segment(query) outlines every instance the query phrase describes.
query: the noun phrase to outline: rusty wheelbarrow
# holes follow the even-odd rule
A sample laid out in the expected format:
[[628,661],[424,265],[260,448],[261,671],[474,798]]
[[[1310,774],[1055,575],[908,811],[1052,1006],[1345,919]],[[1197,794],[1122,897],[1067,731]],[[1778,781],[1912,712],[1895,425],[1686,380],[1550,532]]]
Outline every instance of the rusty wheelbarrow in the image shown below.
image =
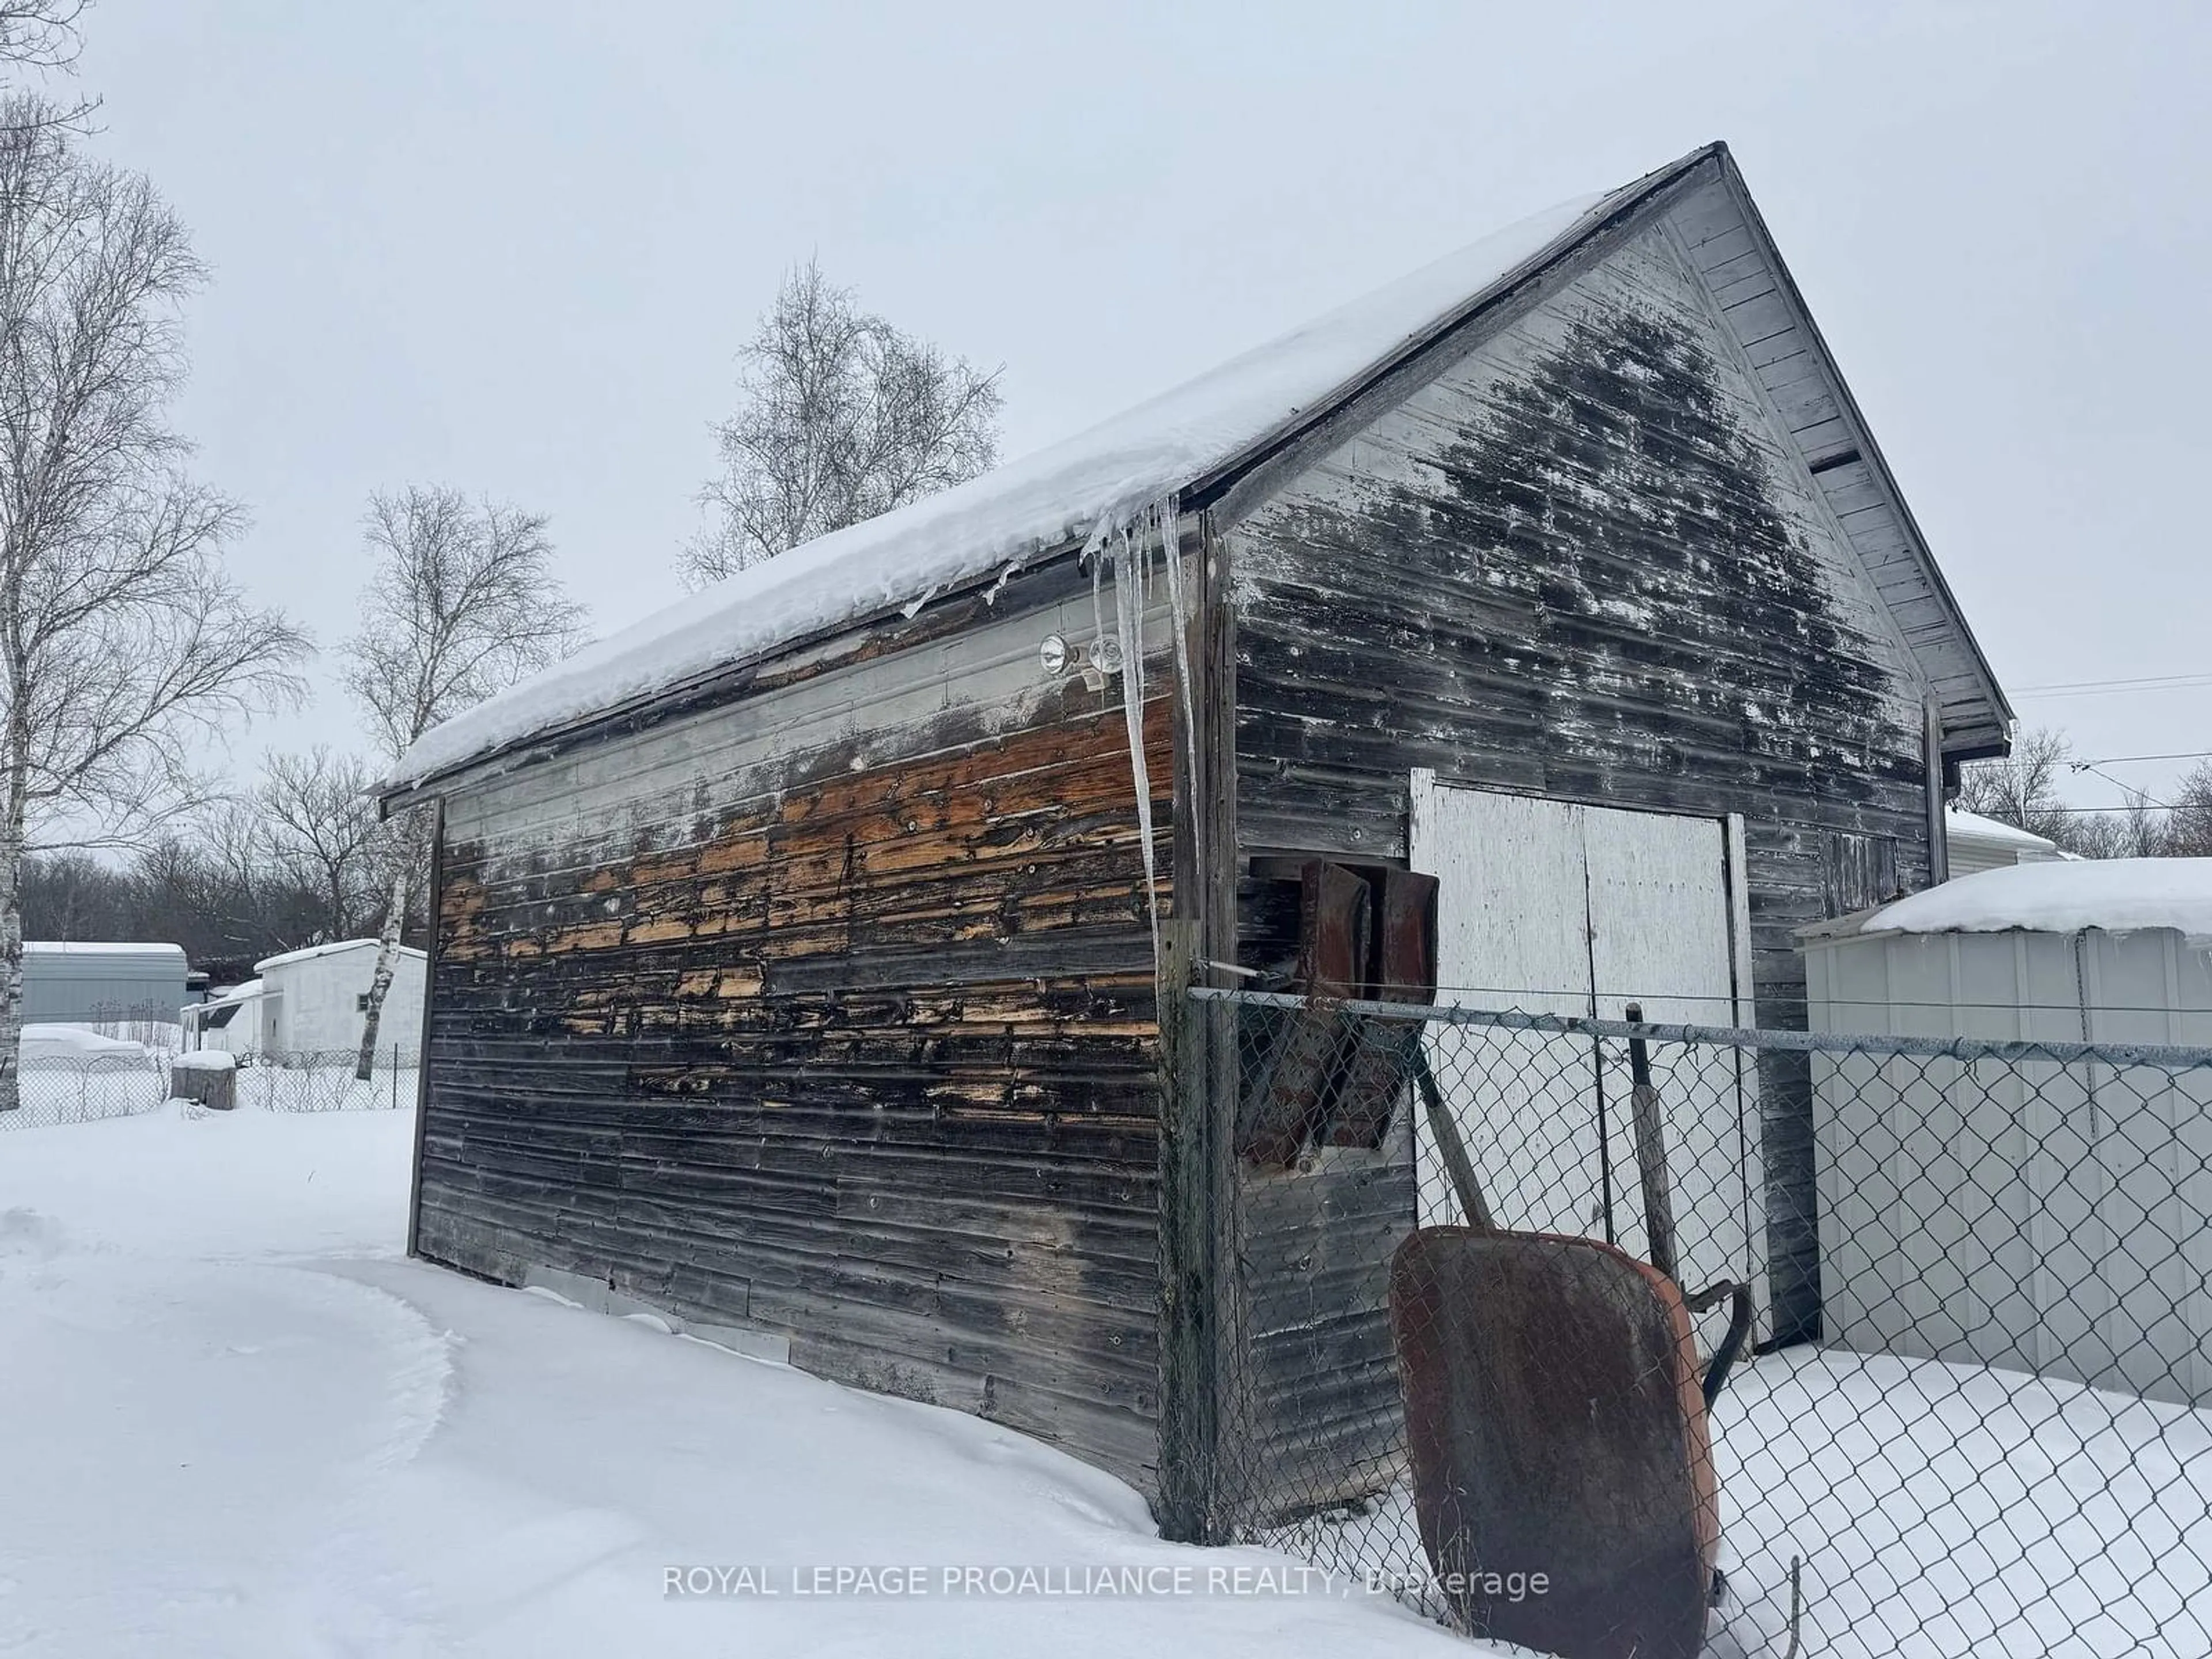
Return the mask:
[[[1706,1417],[1747,1336],[1753,1310],[1747,1287],[1728,1280],[1686,1300],[1670,1274],[1595,1239],[1502,1231],[1495,1225],[1465,1149],[1422,1057],[1413,1067],[1429,1121],[1470,1225],[1420,1229],[1403,1243],[1391,1265],[1390,1314],[1404,1388],[1415,1512],[1438,1590],[1463,1630],[1571,1659],[1688,1659],[1701,1648],[1715,1592],[1719,1513]],[[1653,1254],[1669,1267],[1674,1260],[1656,1102],[1639,1041],[1632,1044],[1638,1149]],[[1729,1332],[1701,1376],[1692,1315],[1727,1299],[1732,1306]]]

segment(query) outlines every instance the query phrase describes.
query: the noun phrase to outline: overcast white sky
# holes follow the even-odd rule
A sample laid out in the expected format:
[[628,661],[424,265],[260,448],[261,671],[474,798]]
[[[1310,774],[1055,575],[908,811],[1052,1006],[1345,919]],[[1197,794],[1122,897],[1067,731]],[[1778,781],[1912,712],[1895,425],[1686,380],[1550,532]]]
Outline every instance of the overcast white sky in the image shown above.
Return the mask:
[[[2212,8],[2176,4],[1523,4],[811,5],[497,0],[101,0],[87,21],[85,88],[105,98],[98,149],[151,174],[193,227],[215,279],[190,316],[196,378],[177,415],[210,478],[254,513],[234,569],[336,644],[365,572],[358,518],[370,490],[413,481],[451,483],[549,513],[564,576],[605,630],[678,597],[675,563],[732,391],[732,358],[787,264],[809,254],[898,324],[1005,372],[1008,452],[1048,442],[1535,208],[1621,182],[1711,137],[1727,138],[1999,676],[2012,688],[2192,672],[2212,682],[2212,569],[2202,525],[2212,158]],[[2212,749],[2212,683],[2173,690],[2015,698],[2025,720],[2063,724],[2089,757]],[[355,740],[352,713],[330,689],[307,714],[263,726],[240,744]],[[2155,793],[2185,763],[2113,768]],[[2117,792],[2083,778],[2077,799],[2105,803]]]

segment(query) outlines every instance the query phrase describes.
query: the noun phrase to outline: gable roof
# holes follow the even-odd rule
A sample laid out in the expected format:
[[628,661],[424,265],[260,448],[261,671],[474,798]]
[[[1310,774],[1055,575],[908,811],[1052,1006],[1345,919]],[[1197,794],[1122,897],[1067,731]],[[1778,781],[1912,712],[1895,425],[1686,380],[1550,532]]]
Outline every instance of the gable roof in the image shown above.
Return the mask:
[[[256,975],[265,975],[268,970],[322,957],[365,951],[374,952],[380,945],[376,938],[362,938],[332,942],[294,950],[259,960],[253,965]],[[396,956],[415,959],[425,959],[425,953],[419,948],[403,945],[395,946]]]
[[2057,844],[2049,839],[2004,822],[1970,811],[1954,804],[1947,803],[1945,811],[1948,832],[1953,838],[1969,837],[2016,848],[2023,848],[2057,852]]
[[[1741,185],[1724,146],[1715,143],[1606,194],[1572,200],[1515,224],[1077,435],[922,501],[815,540],[735,575],[601,641],[427,732],[403,757],[385,786],[388,798],[576,726],[656,703],[781,650],[1008,575],[1040,558],[1091,544],[1196,494],[1210,498],[1604,232],[1709,168]],[[1908,517],[1904,536],[1936,595],[1941,616],[1913,647],[1931,681],[1947,672],[1968,716],[1954,757],[2001,750],[2011,714]],[[1863,447],[1852,456],[1887,474],[1850,409],[1849,426]],[[1790,299],[1796,295],[1760,226],[1756,233]],[[1841,380],[1815,335],[1811,341],[1842,403]],[[1931,644],[1951,650],[1941,662],[1929,659]]]

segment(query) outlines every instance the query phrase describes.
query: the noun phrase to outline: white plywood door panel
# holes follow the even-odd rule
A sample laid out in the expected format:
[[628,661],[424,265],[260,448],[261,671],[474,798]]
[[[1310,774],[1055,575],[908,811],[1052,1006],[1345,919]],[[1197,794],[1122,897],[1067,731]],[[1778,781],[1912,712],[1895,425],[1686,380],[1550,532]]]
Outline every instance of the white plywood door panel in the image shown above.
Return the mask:
[[[1583,817],[1595,1012],[1601,1019],[1624,1019],[1632,1003],[1653,1024],[1735,1024],[1737,963],[1725,823],[1721,820],[1592,808]],[[1754,1219],[1749,1154],[1759,1136],[1747,1113],[1740,1052],[1730,1045],[1654,1044],[1651,1056],[1666,1143],[1680,1280],[1692,1292],[1725,1279],[1753,1279],[1765,1228]],[[1629,1101],[1632,1082],[1625,1042],[1604,1045],[1615,1241],[1634,1255],[1650,1258]],[[1725,1309],[1702,1321],[1709,1345],[1726,1328]]]
[[[1439,786],[1431,772],[1413,776],[1409,851],[1413,869],[1438,877],[1437,963],[1442,1001],[1560,1015],[1588,1014],[1590,1006],[1588,911],[1579,807],[1541,799]],[[1470,1026],[1430,1042],[1430,1060],[1448,1101],[1478,1103],[1479,1115],[1462,1125],[1493,1214],[1507,1228],[1582,1235],[1589,1231],[1591,1195],[1586,1174],[1595,1164],[1597,1076],[1593,1044],[1587,1040]],[[1442,1162],[1423,1128],[1419,1170],[1423,1225],[1462,1220]]]
[[[1438,877],[1437,952],[1439,984],[1468,1006],[1510,1006],[1529,1012],[1587,1014],[1590,985],[1584,869],[1578,806],[1538,799],[1437,785],[1433,773],[1415,772],[1412,797],[1412,867]],[[1446,906],[1440,895],[1448,888],[1453,901]]]
[[[1432,773],[1413,774],[1409,848],[1413,867],[1438,877],[1437,958],[1441,998],[1470,1006],[1620,1018],[1632,1000],[1655,1023],[1744,1024],[1749,994],[1739,832],[1725,821],[1622,811],[1438,785]],[[1493,1210],[1505,1227],[1604,1237],[1608,1188],[1613,1238],[1635,1255],[1648,1255],[1632,1139],[1626,1044],[1468,1027],[1430,1045],[1447,1097],[1474,1106],[1463,1126]],[[1664,1045],[1654,1054],[1667,1133],[1682,1279],[1691,1291],[1722,1278],[1750,1278],[1762,1309],[1766,1304],[1754,1073],[1732,1048]],[[1419,1169],[1424,1224],[1459,1219],[1438,1158],[1423,1133]],[[1600,1111],[1612,1152],[1599,1156]]]

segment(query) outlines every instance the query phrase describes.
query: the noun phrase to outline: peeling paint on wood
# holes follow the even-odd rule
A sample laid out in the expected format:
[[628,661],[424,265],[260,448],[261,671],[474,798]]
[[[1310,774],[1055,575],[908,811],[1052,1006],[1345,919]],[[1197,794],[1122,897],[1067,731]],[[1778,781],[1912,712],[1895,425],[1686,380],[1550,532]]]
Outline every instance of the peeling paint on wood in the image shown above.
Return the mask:
[[[511,1280],[524,1265],[580,1274],[678,1313],[787,1335],[794,1364],[837,1378],[975,1411],[1059,1442],[1144,1486],[1153,1479],[1158,1385],[1157,1062],[1153,969],[1126,729],[1117,690],[1052,684],[975,639],[971,668],[939,649],[870,656],[865,688],[900,725],[872,726],[854,686],[811,679],[781,699],[842,696],[843,720],[813,726],[798,707],[776,742],[734,710],[516,773],[453,798],[444,852],[422,1168],[422,1251],[437,1260]],[[1163,786],[1173,775],[1166,702],[1146,707],[1148,764]],[[1050,611],[995,623],[1014,641],[1073,624]]]

